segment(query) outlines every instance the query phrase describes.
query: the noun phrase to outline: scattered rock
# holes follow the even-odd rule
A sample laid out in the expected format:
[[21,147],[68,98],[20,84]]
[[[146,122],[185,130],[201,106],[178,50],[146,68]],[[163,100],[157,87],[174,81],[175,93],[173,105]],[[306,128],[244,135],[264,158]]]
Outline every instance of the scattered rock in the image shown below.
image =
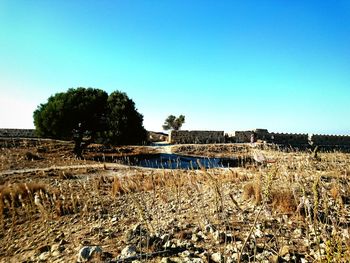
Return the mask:
[[163,257],[160,262],[163,263],[171,263],[172,261],[167,257]]
[[121,258],[125,258],[130,257],[137,255],[137,251],[135,246],[131,245],[129,245],[125,247],[121,252]]
[[49,252],[51,249],[52,248],[48,245],[45,245],[38,248],[38,254],[41,254],[45,252]]
[[224,261],[224,259],[221,253],[219,252],[215,253],[211,255],[211,260],[216,263],[220,263]]
[[50,256],[50,252],[44,252],[39,255],[39,260],[42,261],[47,261]]
[[80,262],[86,262],[90,260],[90,259],[94,257],[98,257],[101,256],[102,252],[102,249],[98,246],[85,246],[81,248],[78,254],[78,257],[77,261]]
[[132,229],[127,232],[126,237],[125,239],[127,244],[138,246],[145,246],[149,244],[149,241],[150,237],[147,229],[141,224],[136,224]]
[[51,246],[51,252],[57,251],[61,252],[65,250],[65,247],[63,245],[57,244],[55,244]]
[[226,234],[224,232],[217,230],[213,233],[214,240],[215,239],[218,243],[222,244],[221,243],[225,242]]
[[214,233],[216,231],[216,227],[215,226],[211,224],[207,224],[204,229],[206,229],[204,230],[208,233]]

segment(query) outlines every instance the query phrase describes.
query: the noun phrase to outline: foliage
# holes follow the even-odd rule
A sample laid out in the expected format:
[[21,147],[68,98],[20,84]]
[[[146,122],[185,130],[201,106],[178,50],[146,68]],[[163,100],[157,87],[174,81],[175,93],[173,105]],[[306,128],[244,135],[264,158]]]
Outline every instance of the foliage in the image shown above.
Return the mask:
[[78,130],[85,134],[88,133],[91,137],[93,142],[97,140],[104,143],[123,144],[139,144],[145,141],[146,137],[146,132],[142,125],[143,117],[135,108],[134,102],[124,93],[118,91],[114,92],[109,96],[105,91],[99,89],[87,88],[78,88],[76,89],[70,89],[66,92],[57,93],[49,98],[46,104],[40,104],[33,114],[35,127],[38,135],[42,137],[61,139],[71,139],[73,130]]
[[105,107],[108,96],[108,94],[102,90],[90,88],[78,88],[76,89],[70,89],[66,92],[57,93],[49,98],[47,103],[41,104],[34,113],[34,123],[39,136],[58,139],[70,139],[72,135],[72,130],[78,128],[80,122],[82,130],[89,131],[93,134],[97,133],[101,126],[97,124],[99,123],[105,111]]
[[170,130],[168,129],[179,130],[182,126],[184,122],[185,124],[185,117],[184,115],[180,115],[177,119],[177,117],[173,115],[169,115],[162,126],[164,130]]
[[147,136],[147,132],[142,125],[143,120],[143,116],[135,110],[135,105],[133,101],[129,99],[126,93],[118,91],[111,93],[107,101],[107,122],[108,128],[105,134],[108,143],[113,144],[119,145],[134,144],[139,144],[145,141]]

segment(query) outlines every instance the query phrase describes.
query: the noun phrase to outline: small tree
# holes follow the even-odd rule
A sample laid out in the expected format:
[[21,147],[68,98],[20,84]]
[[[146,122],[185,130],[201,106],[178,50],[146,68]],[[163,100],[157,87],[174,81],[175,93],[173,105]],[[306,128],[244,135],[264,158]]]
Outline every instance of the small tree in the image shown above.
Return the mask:
[[179,130],[182,126],[184,122],[185,124],[185,117],[184,115],[180,115],[177,119],[177,117],[173,115],[169,115],[162,126],[164,130],[170,130],[168,129]]

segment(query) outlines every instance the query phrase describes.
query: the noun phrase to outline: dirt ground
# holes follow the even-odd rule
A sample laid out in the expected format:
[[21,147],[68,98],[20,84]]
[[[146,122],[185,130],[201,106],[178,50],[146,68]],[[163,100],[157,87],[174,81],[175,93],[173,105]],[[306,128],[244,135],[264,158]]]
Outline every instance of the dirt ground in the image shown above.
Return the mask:
[[[123,147],[108,149],[98,145],[91,145],[84,153],[85,160],[77,160],[72,153],[73,144],[69,142],[46,140],[2,140],[0,158],[0,210],[1,214],[0,245],[0,262],[145,262],[327,262],[348,262],[350,258],[348,225],[350,217],[349,154],[335,152],[321,153],[316,157],[308,152],[291,151],[287,152],[246,145],[223,144],[219,145],[190,145],[143,147]],[[180,170],[152,169],[93,161],[96,156],[116,156],[160,152],[170,152],[204,156],[262,156],[262,162],[243,167],[214,169]]]

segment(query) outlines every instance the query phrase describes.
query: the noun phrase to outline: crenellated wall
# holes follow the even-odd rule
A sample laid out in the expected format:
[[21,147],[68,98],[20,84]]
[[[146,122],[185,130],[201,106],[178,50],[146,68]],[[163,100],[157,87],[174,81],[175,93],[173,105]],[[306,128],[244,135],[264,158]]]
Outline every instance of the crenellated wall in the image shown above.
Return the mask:
[[251,135],[253,134],[253,131],[235,131],[233,135],[234,139],[232,140],[237,143],[246,143],[250,142]]
[[[307,134],[281,133],[268,132],[266,129],[254,129],[256,130],[244,131],[236,131],[225,138],[223,131],[189,131],[185,130],[175,131],[171,131],[168,139],[171,144],[194,144],[217,143],[229,142],[244,143],[249,143],[251,140],[251,135],[255,134],[256,140],[264,141],[268,143],[272,143],[280,145],[291,146],[304,146],[309,144],[321,146],[337,148],[346,147],[350,147],[350,136],[340,135],[326,135],[314,134],[310,136]],[[35,129],[0,129],[0,137],[11,138],[36,138]]]
[[252,134],[255,134],[257,140],[267,141],[270,137],[268,130],[264,129],[254,129],[256,130],[246,131],[236,131],[234,132],[232,137],[234,137],[233,141],[237,142],[238,143],[246,143],[251,142],[251,138]]
[[311,141],[313,145],[330,146],[350,146],[350,136],[334,135],[327,135],[313,134],[312,136],[311,134],[310,141]]
[[309,139],[308,134],[303,134],[283,133],[269,133],[269,136],[266,141],[269,143],[274,143],[276,144],[296,146],[299,145],[306,145],[309,143]]
[[174,130],[170,132],[169,138],[169,142],[173,144],[196,144],[215,143],[221,143],[225,141],[224,135],[224,131],[190,131],[184,130],[174,131]]
[[38,137],[35,133],[35,129],[0,129],[0,137],[15,137],[30,138],[34,138]]

